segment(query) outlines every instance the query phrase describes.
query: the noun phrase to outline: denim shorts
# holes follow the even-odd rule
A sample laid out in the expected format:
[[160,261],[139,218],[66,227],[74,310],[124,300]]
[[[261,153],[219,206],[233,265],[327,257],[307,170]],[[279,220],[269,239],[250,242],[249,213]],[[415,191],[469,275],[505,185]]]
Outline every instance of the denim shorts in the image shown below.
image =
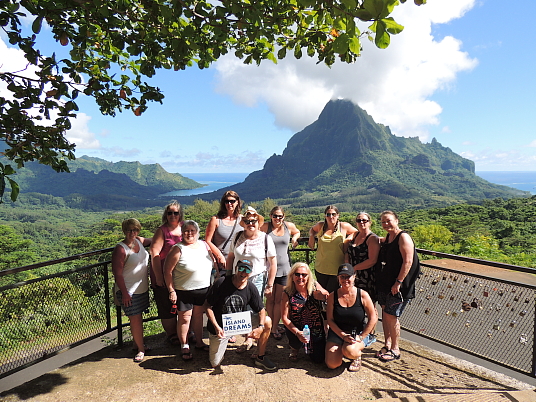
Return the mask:
[[389,291],[387,292],[378,292],[378,302],[382,308],[383,312],[392,315],[396,317],[400,317],[411,299],[404,299],[399,291],[395,296]]

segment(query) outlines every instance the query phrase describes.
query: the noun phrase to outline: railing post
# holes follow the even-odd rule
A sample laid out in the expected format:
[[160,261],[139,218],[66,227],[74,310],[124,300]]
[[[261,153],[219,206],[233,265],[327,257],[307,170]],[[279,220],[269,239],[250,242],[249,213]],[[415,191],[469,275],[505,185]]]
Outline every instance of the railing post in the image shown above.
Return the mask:
[[117,328],[117,336],[118,348],[122,348],[123,346],[123,341],[122,326],[121,311],[121,307],[116,305]]
[[[533,346],[532,344],[533,353],[532,370],[532,374],[535,378],[536,376],[536,310],[535,308],[534,317],[533,337]],[[534,301],[535,300],[531,301],[534,302]]]
[[104,280],[105,296],[105,300],[106,322],[106,327],[108,331],[112,328],[111,321],[110,295],[109,282],[108,263],[104,263]]

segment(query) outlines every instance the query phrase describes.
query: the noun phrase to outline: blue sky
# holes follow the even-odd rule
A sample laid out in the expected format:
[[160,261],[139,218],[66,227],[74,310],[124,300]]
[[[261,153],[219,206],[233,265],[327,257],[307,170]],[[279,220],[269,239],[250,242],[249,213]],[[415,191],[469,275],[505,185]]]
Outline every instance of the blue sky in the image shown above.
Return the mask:
[[[477,171],[494,170],[536,170],[536,129],[532,121],[536,105],[535,93],[536,33],[532,26],[536,8],[535,0],[522,0],[511,3],[495,0],[428,0],[428,4],[417,8],[411,0],[397,8],[394,18],[405,26],[405,31],[391,39],[391,47],[382,51],[365,42],[363,56],[353,65],[337,64],[330,69],[310,59],[287,59],[275,65],[268,61],[259,66],[246,66],[232,57],[225,57],[206,70],[162,71],[150,82],[165,91],[164,105],[154,104],[140,118],[127,111],[114,118],[102,116],[91,99],[78,98],[81,113],[68,137],[77,144],[76,156],[89,155],[113,161],[126,160],[161,164],[169,171],[185,174],[193,172],[249,172],[261,169],[265,160],[273,154],[281,154],[291,136],[316,120],[329,99],[342,98],[351,99],[365,109],[378,122],[389,126],[395,135],[418,137],[426,143],[434,137],[445,146],[475,162]],[[19,52],[7,47],[5,37],[0,37],[0,60],[16,65]],[[50,41],[45,44],[51,49],[60,46]]]

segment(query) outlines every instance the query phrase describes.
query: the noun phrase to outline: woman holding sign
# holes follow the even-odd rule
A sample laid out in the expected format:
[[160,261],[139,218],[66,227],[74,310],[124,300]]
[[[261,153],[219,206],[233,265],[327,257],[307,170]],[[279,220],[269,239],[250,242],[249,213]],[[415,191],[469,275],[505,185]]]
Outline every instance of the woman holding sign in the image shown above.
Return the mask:
[[[249,279],[253,269],[252,263],[247,260],[239,260],[236,265],[236,272],[233,276],[220,278],[214,282],[207,295],[205,306],[208,318],[207,327],[209,334],[209,357],[212,367],[221,372],[221,364],[230,336],[237,334],[247,334],[248,338],[258,339],[258,355],[255,360],[256,365],[267,370],[272,371],[277,369],[276,365],[265,355],[267,342],[270,335],[272,323],[270,319],[266,314],[261,297],[255,285]],[[255,314],[248,318],[252,321],[244,323],[241,318],[237,320],[232,320],[232,314],[246,312],[248,305]],[[223,324],[224,315],[228,325]],[[242,330],[232,331],[241,326]],[[240,323],[235,326],[235,322]],[[228,328],[227,332],[224,327]]]

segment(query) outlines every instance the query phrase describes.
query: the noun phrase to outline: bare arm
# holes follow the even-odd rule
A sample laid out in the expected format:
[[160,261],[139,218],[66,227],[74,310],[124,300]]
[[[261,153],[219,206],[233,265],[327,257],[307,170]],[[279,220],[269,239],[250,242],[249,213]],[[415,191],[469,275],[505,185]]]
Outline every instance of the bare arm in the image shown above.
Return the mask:
[[341,226],[342,232],[345,237],[349,236],[357,232],[358,231],[355,227],[350,224],[346,222],[341,222]]
[[125,306],[131,306],[131,295],[128,293],[124,279],[123,272],[126,253],[123,247],[119,245],[116,245],[113,251],[112,256],[112,272],[114,276],[115,282],[120,290],[122,297],[122,304]]
[[277,261],[275,256],[271,257],[267,257],[269,262],[270,266],[268,269],[268,273],[267,284],[265,290],[265,296],[268,296],[272,294],[275,278],[277,271]]
[[152,239],[146,238],[140,237],[142,236],[137,236],[137,239],[141,242],[144,247],[150,246],[152,243]]
[[207,226],[205,233],[205,240],[209,246],[211,250],[214,250],[213,253],[219,262],[225,263],[225,258],[220,250],[213,244],[212,240],[215,232],[219,225],[218,217],[212,216]]
[[380,249],[380,245],[379,238],[375,235],[369,237],[367,241],[368,251],[368,258],[364,261],[358,264],[354,265],[354,269],[355,271],[367,269],[373,267],[377,262]]
[[397,277],[397,281],[392,285],[391,291],[393,295],[397,294],[400,290],[401,284],[409,272],[412,265],[413,264],[414,246],[413,240],[411,238],[408,233],[401,233],[399,241],[399,249],[401,253],[402,257],[402,265],[399,273]]
[[162,270],[162,261],[160,257],[160,253],[163,247],[164,243],[164,236],[162,231],[159,227],[155,232],[152,241],[150,249],[151,261],[151,268],[156,279],[156,286],[165,286]]
[[172,274],[174,269],[180,258],[181,252],[180,247],[173,246],[167,256],[165,260],[164,267],[164,275],[165,283],[169,292],[169,298],[171,302],[175,304],[177,301],[177,296],[173,284]]
[[291,244],[293,249],[298,245],[298,240],[300,237],[301,232],[297,229],[296,225],[290,222],[288,222],[286,223],[289,230],[291,236],[292,236],[291,240]]
[[213,311],[211,307],[208,303],[209,302],[205,301],[204,305],[207,316],[215,328],[216,334],[219,338],[223,338],[225,336],[223,328],[220,327],[216,319]]
[[286,292],[283,292],[282,296],[281,305],[281,316],[283,323],[286,327],[290,331],[295,334],[302,343],[306,343],[307,339],[303,335],[303,331],[300,331],[292,322],[289,317],[289,298]]
[[233,251],[228,254],[226,261],[226,267],[228,273],[229,271],[232,273],[234,267],[233,267],[235,256]]
[[315,245],[316,235],[320,230],[323,224],[323,222],[319,222],[313,226],[309,231],[309,236],[308,247],[313,250]]

